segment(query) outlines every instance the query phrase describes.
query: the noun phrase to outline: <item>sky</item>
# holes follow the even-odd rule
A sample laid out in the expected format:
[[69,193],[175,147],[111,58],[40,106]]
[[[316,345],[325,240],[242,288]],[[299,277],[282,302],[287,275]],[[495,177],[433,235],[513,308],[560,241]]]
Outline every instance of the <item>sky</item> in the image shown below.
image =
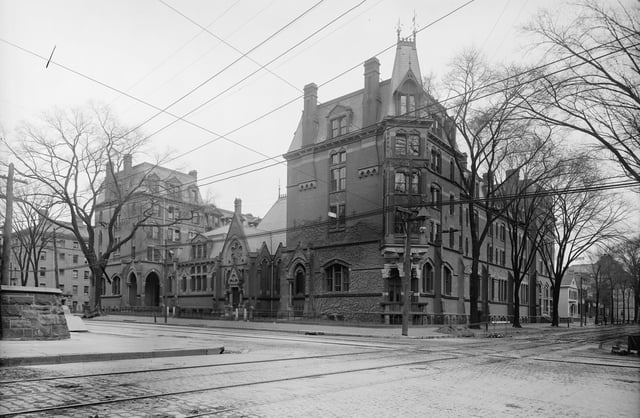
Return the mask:
[[[180,0],[76,0],[0,0],[0,132],[11,143],[16,128],[24,121],[32,121],[56,107],[67,109],[96,103],[109,105],[122,123],[149,137],[148,154],[134,155],[134,165],[144,161],[154,162],[154,154],[168,154],[165,166],[185,172],[197,169],[201,193],[220,207],[232,210],[235,197],[243,200],[243,212],[263,217],[280,193],[286,193],[286,164],[275,164],[288,149],[302,113],[302,88],[309,83],[317,83],[319,103],[364,87],[362,63],[375,55],[380,61],[381,80],[391,76],[398,25],[403,36],[409,36],[416,21],[418,54],[423,75],[443,76],[454,57],[468,47],[480,48],[494,63],[529,62],[541,59],[530,51],[532,42],[521,29],[542,7],[551,10],[560,18],[568,18],[560,0],[302,0]],[[190,124],[158,111],[153,106],[181,116],[197,108],[185,118]],[[240,170],[235,170],[271,157],[275,158]],[[0,158],[8,158],[6,151],[0,150]]]

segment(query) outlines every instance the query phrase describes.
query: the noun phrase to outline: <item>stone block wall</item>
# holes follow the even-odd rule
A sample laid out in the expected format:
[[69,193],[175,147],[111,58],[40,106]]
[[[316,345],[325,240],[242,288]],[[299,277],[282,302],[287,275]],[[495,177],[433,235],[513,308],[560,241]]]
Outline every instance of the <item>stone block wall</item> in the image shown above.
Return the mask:
[[2,339],[9,340],[56,340],[69,338],[69,332],[61,303],[62,293],[59,289],[13,286],[0,286],[0,305],[2,320]]

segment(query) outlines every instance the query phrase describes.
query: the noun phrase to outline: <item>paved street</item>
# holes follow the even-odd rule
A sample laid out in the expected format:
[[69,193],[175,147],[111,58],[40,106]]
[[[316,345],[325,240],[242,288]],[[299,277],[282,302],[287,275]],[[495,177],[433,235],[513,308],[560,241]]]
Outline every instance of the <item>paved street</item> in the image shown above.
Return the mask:
[[638,333],[638,327],[579,328],[530,333],[504,338],[458,338],[428,339],[375,336],[317,335],[268,330],[217,328],[103,322],[92,324],[92,333],[132,338],[140,334],[182,340],[191,347],[196,342],[225,346],[225,354],[154,358],[0,368],[1,390],[0,413],[27,416],[221,416],[225,417],[376,416],[636,416],[640,406],[640,357],[611,355],[610,346],[619,334]]

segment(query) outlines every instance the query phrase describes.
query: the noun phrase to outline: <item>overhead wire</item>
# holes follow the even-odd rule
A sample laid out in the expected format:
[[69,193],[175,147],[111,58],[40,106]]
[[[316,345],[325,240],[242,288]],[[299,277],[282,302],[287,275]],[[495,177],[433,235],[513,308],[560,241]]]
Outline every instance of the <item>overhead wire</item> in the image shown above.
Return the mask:
[[[181,75],[199,61],[217,49],[221,44],[216,44],[205,52],[201,54],[194,60],[193,60],[179,71],[172,76],[156,87],[157,90],[163,87],[168,84],[176,78]],[[272,0],[261,9],[257,10],[254,14],[243,21],[242,24],[236,26],[235,29],[230,32],[226,35],[228,39],[238,32],[242,31],[244,27],[250,24],[255,18],[263,13],[272,6],[272,4],[277,0]]]
[[[524,200],[536,198],[543,198],[558,195],[567,195],[619,189],[636,186],[639,184],[634,181],[622,181],[609,183],[597,184],[586,186],[572,187],[559,190],[538,190],[534,192],[528,192],[509,194],[505,194],[497,196],[475,198],[461,198],[447,201],[441,200],[434,202],[422,202],[410,206],[406,209],[417,211],[422,208],[428,208],[440,211],[449,206],[458,206],[462,207],[470,203],[482,203],[486,204],[497,203],[504,201],[511,201],[515,199],[520,199]],[[336,219],[329,218],[325,220],[308,222],[291,227],[287,226],[277,229],[265,231],[261,233],[254,233],[248,232],[247,236],[253,237],[266,236],[277,234],[303,231],[304,230],[336,225]],[[379,207],[344,216],[341,220],[348,221],[354,221],[395,212],[395,208]],[[125,219],[133,219],[136,217],[128,217]],[[180,243],[176,246],[184,245],[184,243]],[[260,229],[258,225],[255,229]]]
[[[238,146],[253,152],[256,152],[264,157],[274,160],[279,157],[271,157],[265,154],[258,152],[251,148],[231,139],[226,136],[254,123],[287,106],[303,96],[299,96],[281,105],[238,127],[225,135],[219,134],[209,129],[182,118],[166,110],[163,112],[168,115],[178,119],[190,125],[200,129],[215,136],[214,140],[199,146],[170,160],[170,162],[182,156],[195,151],[219,139],[224,139]],[[141,103],[158,111],[162,111],[162,109],[148,102],[122,90],[105,83],[74,69],[52,60],[51,62],[63,69],[118,93]],[[476,0],[470,0],[465,3],[440,17],[415,32],[418,33],[422,31],[474,2]],[[28,54],[32,55],[43,60],[48,58],[5,39],[0,37],[0,41],[5,43]],[[321,87],[327,84],[358,67],[359,64],[320,84]],[[378,53],[378,55],[392,48],[396,44],[393,44]]]
[[[201,35],[206,29],[210,27],[229,12],[232,8],[236,6],[242,0],[237,0],[233,3],[212,21],[205,27],[177,48],[171,53],[167,56],[159,63],[157,64],[143,76],[127,88],[128,91],[130,91],[141,83],[145,80],[152,74],[172,59],[176,55],[187,47],[191,43]],[[118,100],[119,96],[108,104],[111,105]]]
[[[538,70],[550,65],[558,63],[565,60],[563,59],[560,59],[544,64],[534,68],[526,71],[489,84],[482,88],[486,88],[494,85],[501,82],[504,82],[511,78],[525,74],[529,72]],[[575,64],[556,71],[555,73],[568,70],[580,65],[584,65],[586,63],[582,62],[582,63]],[[0,40],[5,42],[20,49],[24,50],[29,53],[33,54],[41,58],[46,59],[38,55],[22,48],[5,40],[0,38]],[[437,103],[424,106],[415,110],[415,112],[433,106],[439,106],[443,101]],[[280,156],[271,157],[261,154],[268,158],[259,162],[252,163],[248,165],[253,165],[258,164],[263,161],[274,160]],[[482,96],[477,97],[473,100],[476,100],[489,96],[497,92],[492,92]],[[616,52],[609,52],[593,59],[599,59],[605,56],[611,55]],[[452,96],[442,101],[451,100],[457,96]],[[354,133],[358,133],[358,131],[353,131],[348,134],[353,135]],[[362,131],[371,127],[366,127],[359,130]],[[602,46],[591,48],[593,50],[602,47]],[[236,144],[240,146],[245,147],[243,144],[238,143]],[[220,174],[216,174],[208,177],[214,177]],[[273,164],[269,166],[263,168],[268,168],[276,164]],[[255,172],[259,170],[251,170],[251,172]],[[323,181],[323,179],[315,179],[319,181]],[[255,151],[250,148],[246,148],[252,151]],[[284,163],[283,161],[279,161],[280,164]],[[445,110],[449,110],[451,108],[445,108]],[[418,120],[420,118],[414,118],[414,120]],[[238,176],[232,176],[229,178],[233,178]],[[103,84],[102,83],[96,80],[99,84]],[[127,93],[123,92],[121,93],[127,95]],[[75,72],[74,70],[70,69],[70,71]],[[411,112],[407,112],[408,115]],[[406,115],[400,115],[405,117]],[[61,64],[55,63],[57,65]],[[246,124],[242,126],[243,128]]]
[[[259,68],[223,90],[214,96],[184,114],[179,118],[163,126],[145,137],[145,140],[168,128],[181,120],[184,121],[186,117],[201,109],[223,94],[260,72],[261,68]],[[277,60],[332,24],[369,0],[362,0],[362,1],[330,21],[277,56],[264,64],[264,68]],[[295,101],[303,96],[297,96],[296,98],[286,103],[286,105],[278,107],[267,114],[270,114]],[[217,140],[224,138],[234,132],[244,127],[244,125],[215,139]],[[190,152],[181,154],[173,159],[177,159],[189,153],[201,148],[202,147],[196,147]],[[252,124],[256,120],[248,122],[248,124]],[[261,118],[266,116],[262,115]],[[261,155],[266,156],[266,154]]]
[[166,106],[160,111],[139,124],[128,133],[130,133],[138,129],[165,112],[176,104],[180,102],[204,86],[237,63],[244,59],[249,54],[262,46],[278,35],[306,15],[325,1],[323,0],[319,0],[310,7],[265,38],[251,48],[243,54],[209,77],[201,82],[186,93],[176,99]]
[[[519,76],[528,72],[538,70],[550,65],[566,60],[564,59],[560,59],[553,61],[534,68],[526,71],[522,73],[509,77],[510,78],[517,76]],[[55,64],[58,65],[65,69],[96,82],[109,88],[114,89],[110,86],[107,86],[107,85],[97,80],[95,80],[83,74],[77,72],[72,69],[63,66],[57,63]],[[0,40],[8,44],[24,51],[33,55],[35,55],[43,59],[47,59],[43,57],[42,57],[37,54],[36,54],[17,45],[0,38]],[[423,28],[420,29],[420,31],[425,29],[430,26],[434,23],[440,20],[470,3],[472,2],[470,1],[469,1],[451,12],[428,25]],[[326,84],[337,78],[338,76],[335,77],[326,81],[327,82],[320,84],[322,85]],[[499,80],[494,83],[495,84],[506,81],[508,78],[507,79]],[[349,71],[358,67],[353,67],[348,70],[342,73],[340,75],[344,74]],[[268,157],[265,161],[276,158],[278,157],[270,157],[266,156]],[[234,132],[239,129],[240,129],[245,126],[247,126],[247,124],[245,124],[235,130],[234,131]],[[269,114],[277,110],[283,106],[281,106],[268,113]],[[126,93],[122,92],[121,93],[128,97],[132,97]],[[380,53],[384,52],[394,46],[392,45],[391,47],[387,48]],[[250,165],[254,165],[259,163],[261,162],[258,162],[249,164]],[[444,100],[450,100],[454,97],[450,97],[446,99]],[[252,120],[254,121],[248,122],[250,123],[254,123],[257,119]],[[492,86],[490,85],[486,85],[488,86],[483,86],[486,88]],[[254,172],[258,170],[256,170],[251,170],[251,172]],[[572,67],[569,67],[564,70],[569,69]],[[350,132],[351,135],[354,132]],[[213,176],[209,176],[212,177],[217,176],[215,175]],[[288,102],[284,105],[289,104]],[[237,144],[241,146],[243,145],[239,144]],[[595,49],[597,48],[593,48],[591,49]],[[598,59],[600,58],[602,57],[598,57]],[[171,115],[171,114],[167,112],[167,113]],[[183,155],[185,154],[181,154],[181,156]],[[317,179],[320,180],[321,182],[321,179]],[[607,55],[609,54],[604,54]],[[582,64],[577,64],[580,65]],[[267,168],[269,167],[264,167]],[[237,176],[232,176],[235,177]]]
[[206,27],[202,25],[176,8],[170,5],[165,0],[157,0],[162,4],[194,25],[200,28],[202,31],[207,33],[214,38],[249,60],[260,67],[260,69],[265,71],[282,81],[297,91],[300,91],[301,89],[268,68],[267,67],[251,57],[246,53],[242,51],[224,39],[212,32]]
[[[436,103],[419,107],[412,111],[409,111],[403,114],[398,117],[414,116],[414,114],[422,110],[427,110],[432,107],[442,107],[442,109],[446,111],[454,108],[454,106],[442,106],[443,103],[463,96],[460,93],[459,95],[451,96]],[[555,71],[550,73],[546,73],[535,78],[511,87],[510,88],[522,86],[533,81],[537,81],[544,77],[557,74],[557,73],[569,70],[581,65],[585,65],[585,63],[579,63]],[[529,72],[541,69],[552,64],[545,64],[535,68],[494,82],[482,87],[481,89],[492,87],[499,83],[503,83],[512,78],[524,75]],[[486,98],[506,90],[502,90],[498,91],[491,91],[473,98],[470,102]],[[375,126],[375,124],[373,125],[367,126],[354,131],[350,131],[347,135],[352,135],[365,132]],[[609,52],[595,58],[600,59],[615,53],[616,52]],[[421,117],[412,117],[411,121],[417,121],[421,119]],[[279,157],[280,155],[267,158],[268,159],[274,159]],[[188,152],[179,155],[181,156],[188,154]],[[315,180],[321,181],[319,178]],[[230,133],[225,134],[229,135]]]

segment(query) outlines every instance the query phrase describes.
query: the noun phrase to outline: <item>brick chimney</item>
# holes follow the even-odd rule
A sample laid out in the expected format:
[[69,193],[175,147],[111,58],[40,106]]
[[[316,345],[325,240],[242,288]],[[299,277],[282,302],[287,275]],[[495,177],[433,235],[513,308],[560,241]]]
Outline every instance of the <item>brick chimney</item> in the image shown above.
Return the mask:
[[304,86],[304,103],[302,129],[302,147],[309,145],[314,144],[316,138],[318,125],[317,106],[317,94],[318,88],[316,84],[312,83]]
[[123,164],[124,166],[123,171],[127,172],[128,171],[131,169],[132,165],[132,155],[130,154],[125,154],[123,157]]
[[375,57],[368,59],[364,64],[364,83],[363,106],[363,127],[371,125],[378,121],[381,102],[379,85],[380,69],[380,61]]

